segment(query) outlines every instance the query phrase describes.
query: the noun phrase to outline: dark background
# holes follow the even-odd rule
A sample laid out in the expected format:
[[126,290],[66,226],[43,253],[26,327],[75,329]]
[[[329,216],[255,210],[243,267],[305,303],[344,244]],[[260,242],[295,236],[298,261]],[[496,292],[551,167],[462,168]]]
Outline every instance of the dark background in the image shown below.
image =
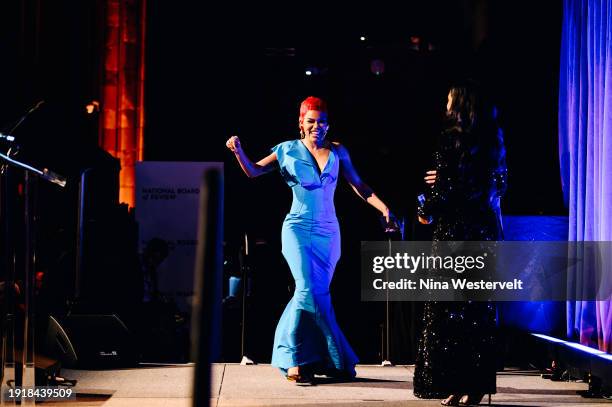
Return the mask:
[[[297,137],[298,104],[308,95],[321,96],[329,102],[331,128],[328,136],[347,145],[358,172],[395,213],[406,218],[406,239],[427,238],[428,229],[414,224],[415,196],[422,187],[422,175],[430,165],[450,82],[467,77],[478,79],[490,90],[499,106],[507,151],[509,188],[502,207],[505,214],[565,215],[560,185],[557,143],[558,77],[562,2],[536,2],[528,5],[511,1],[413,1],[391,6],[377,2],[337,9],[317,2],[293,6],[253,5],[246,9],[230,3],[215,11],[200,3],[149,1],[147,11],[145,159],[167,161],[225,161],[226,254],[235,257],[243,232],[261,241],[255,272],[254,297],[267,297],[265,316],[252,312],[261,328],[262,357],[269,353],[273,326],[288,299],[289,272],[280,255],[280,229],[292,195],[277,173],[253,180],[244,176],[225,146],[226,138],[238,133],[248,154],[254,160],[266,155],[274,144]],[[13,1],[2,2],[0,16],[2,63],[0,67],[0,126],[4,131],[41,98],[48,102],[19,128],[25,158],[76,177],[86,160],[96,160],[90,148],[96,141],[97,124],[87,123],[83,104],[100,96],[104,1]],[[378,362],[383,305],[359,302],[359,241],[382,239],[377,212],[359,199],[342,181],[336,193],[336,207],[342,230],[342,256],[331,288],[338,320],[363,362]],[[50,211],[40,224],[70,222],[74,215],[73,195],[59,196],[51,191],[44,204]],[[418,308],[403,306],[395,312],[401,322],[418,315]],[[384,60],[385,72],[377,76],[369,70],[372,59]],[[409,335],[414,330],[402,324],[396,329]],[[307,67],[316,67],[318,74],[305,76]],[[411,37],[419,37],[421,46],[411,47]]]

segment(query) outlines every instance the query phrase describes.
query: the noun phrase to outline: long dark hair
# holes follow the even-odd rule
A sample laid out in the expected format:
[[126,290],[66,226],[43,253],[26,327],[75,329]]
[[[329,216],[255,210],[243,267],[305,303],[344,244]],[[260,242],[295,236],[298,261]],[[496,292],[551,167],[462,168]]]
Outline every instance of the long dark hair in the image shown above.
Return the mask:
[[498,111],[490,97],[479,84],[473,81],[468,81],[451,87],[449,93],[451,97],[450,107],[447,111],[442,141],[442,148],[454,150],[459,154],[460,167],[475,165],[493,169],[505,167],[505,151],[503,139],[503,133],[498,123]]

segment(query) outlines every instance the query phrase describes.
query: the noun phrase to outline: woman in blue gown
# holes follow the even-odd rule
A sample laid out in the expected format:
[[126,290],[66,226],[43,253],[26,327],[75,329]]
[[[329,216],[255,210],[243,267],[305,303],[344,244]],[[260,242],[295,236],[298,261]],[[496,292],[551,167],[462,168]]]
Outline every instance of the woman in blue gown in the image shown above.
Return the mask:
[[280,319],[275,334],[272,361],[272,365],[278,367],[288,379],[300,383],[310,383],[315,373],[320,374],[354,377],[358,359],[336,322],[329,290],[335,267],[340,255],[340,232],[333,201],[338,176],[341,172],[357,195],[379,210],[389,224],[391,215],[389,209],[360,178],[352,164],[348,151],[339,143],[329,141],[326,137],[329,128],[325,101],[312,96],[305,99],[300,106],[299,124],[300,138],[283,142],[272,148],[270,155],[255,163],[250,160],[244,152],[237,136],[231,137],[225,144],[235,155],[241,167],[248,177],[255,177],[279,167],[282,176],[293,192],[292,206],[284,221],[282,229],[282,252],[291,270],[295,283],[295,292]]

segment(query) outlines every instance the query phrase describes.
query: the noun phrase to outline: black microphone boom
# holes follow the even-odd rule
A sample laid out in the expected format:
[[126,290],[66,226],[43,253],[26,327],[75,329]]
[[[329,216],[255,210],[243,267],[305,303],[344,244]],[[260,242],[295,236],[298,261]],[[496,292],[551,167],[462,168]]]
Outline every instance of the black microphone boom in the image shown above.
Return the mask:
[[40,100],[22,116],[10,130],[5,134],[0,132],[0,140],[4,140],[10,142],[15,142],[15,137],[11,135],[21,124],[29,115],[38,109],[41,105],[45,103],[45,100]]

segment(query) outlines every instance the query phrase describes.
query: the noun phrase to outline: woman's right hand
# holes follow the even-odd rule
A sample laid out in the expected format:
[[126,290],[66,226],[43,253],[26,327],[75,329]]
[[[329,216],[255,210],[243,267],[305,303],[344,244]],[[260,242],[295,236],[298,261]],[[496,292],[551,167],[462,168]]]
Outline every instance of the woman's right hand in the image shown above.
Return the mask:
[[232,136],[227,140],[226,144],[227,148],[231,150],[234,153],[238,153],[242,150],[240,142],[238,136]]

